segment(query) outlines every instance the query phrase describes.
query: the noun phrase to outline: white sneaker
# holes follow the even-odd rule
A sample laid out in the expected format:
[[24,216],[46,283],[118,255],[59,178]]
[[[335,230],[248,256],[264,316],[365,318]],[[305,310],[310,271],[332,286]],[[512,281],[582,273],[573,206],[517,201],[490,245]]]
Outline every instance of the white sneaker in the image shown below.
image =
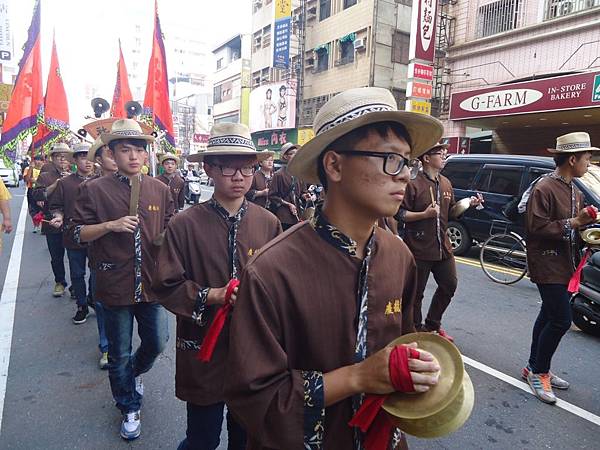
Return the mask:
[[135,389],[140,396],[143,396],[144,394],[144,387],[142,377],[141,375],[135,378]]
[[123,420],[121,426],[120,435],[123,439],[127,440],[131,440],[135,439],[139,437],[141,433],[140,409],[123,415]]
[[101,357],[99,361],[99,368],[102,370],[107,370],[108,368],[109,363],[108,358],[108,352],[103,352]]

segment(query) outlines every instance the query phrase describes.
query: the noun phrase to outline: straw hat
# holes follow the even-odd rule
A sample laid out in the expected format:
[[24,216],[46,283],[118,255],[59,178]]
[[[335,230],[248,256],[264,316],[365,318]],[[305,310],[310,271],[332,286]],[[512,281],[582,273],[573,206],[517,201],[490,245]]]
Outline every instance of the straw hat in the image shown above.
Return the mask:
[[272,156],[274,152],[266,151],[257,152],[251,137],[250,131],[246,125],[234,123],[217,123],[211,129],[208,143],[207,150],[190,155],[186,158],[190,162],[202,162],[205,156],[255,156],[259,162]]
[[294,149],[299,149],[300,147],[299,145],[289,142],[288,142],[281,147],[280,151],[280,155],[283,156],[288,152]]
[[171,160],[175,161],[176,164],[179,164],[180,160],[178,156],[172,153],[167,153],[160,155],[159,160],[160,164],[162,164],[166,161],[169,160]]
[[102,141],[100,136],[98,136],[95,140],[94,142],[88,150],[88,160],[93,162],[95,161],[96,153],[98,150],[106,145]]
[[557,137],[556,142],[556,149],[547,149],[550,153],[559,154],[564,153],[589,152],[600,151],[600,148],[592,147],[590,137],[587,132],[573,132]]
[[155,137],[143,133],[142,129],[137,121],[132,119],[117,119],[112,125],[110,133],[102,133],[100,137],[103,143],[106,145],[115,140],[124,139],[138,139],[143,140],[147,143],[151,143],[155,141]]
[[84,153],[86,154],[88,153],[90,148],[90,144],[89,144],[83,142],[74,144],[72,149],[73,151],[73,156]]
[[59,143],[54,144],[49,152],[50,156],[55,154],[62,153],[66,153],[70,155],[74,152],[72,150],[67,144],[63,142],[59,142]]
[[315,119],[313,126],[316,136],[307,143],[303,145],[289,165],[290,172],[306,182],[319,183],[317,165],[320,154],[328,148],[333,142],[355,129],[366,125],[384,122],[395,122],[404,126],[409,134],[411,143],[411,158],[417,158],[433,146],[443,135],[443,126],[441,122],[433,117],[413,112],[399,111],[395,99],[389,90],[383,88],[369,87],[349,89],[330,99],[319,111]]

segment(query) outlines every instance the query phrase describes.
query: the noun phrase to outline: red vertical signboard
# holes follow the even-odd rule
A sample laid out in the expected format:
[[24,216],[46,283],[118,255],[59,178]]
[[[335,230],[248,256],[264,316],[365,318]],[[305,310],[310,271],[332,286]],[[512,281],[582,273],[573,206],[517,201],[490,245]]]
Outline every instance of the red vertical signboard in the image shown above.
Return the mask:
[[429,63],[433,63],[435,54],[435,37],[437,17],[437,0],[416,0],[413,2],[409,53],[409,60],[417,60]]

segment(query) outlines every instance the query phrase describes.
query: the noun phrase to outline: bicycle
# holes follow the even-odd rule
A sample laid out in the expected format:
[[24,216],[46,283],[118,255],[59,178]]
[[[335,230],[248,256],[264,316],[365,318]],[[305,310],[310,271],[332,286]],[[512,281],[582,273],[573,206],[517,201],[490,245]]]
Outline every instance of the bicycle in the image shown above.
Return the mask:
[[[482,244],[480,252],[480,260],[481,266],[485,274],[494,282],[506,285],[514,284],[524,278],[528,273],[526,253],[526,242],[518,233],[507,230],[511,222],[497,220],[493,220],[490,229],[490,237]],[[494,232],[496,227],[500,227],[500,232]]]

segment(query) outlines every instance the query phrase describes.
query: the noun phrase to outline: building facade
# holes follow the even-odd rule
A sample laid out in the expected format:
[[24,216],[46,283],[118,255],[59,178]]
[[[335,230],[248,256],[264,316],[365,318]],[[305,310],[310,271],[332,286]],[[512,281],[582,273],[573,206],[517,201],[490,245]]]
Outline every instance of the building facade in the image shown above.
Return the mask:
[[573,131],[588,131],[597,146],[600,141],[600,0],[444,0],[440,5],[441,12],[437,67],[438,112],[445,123],[447,136],[471,138],[471,151],[532,154],[545,154],[545,149],[554,146],[556,136]]

